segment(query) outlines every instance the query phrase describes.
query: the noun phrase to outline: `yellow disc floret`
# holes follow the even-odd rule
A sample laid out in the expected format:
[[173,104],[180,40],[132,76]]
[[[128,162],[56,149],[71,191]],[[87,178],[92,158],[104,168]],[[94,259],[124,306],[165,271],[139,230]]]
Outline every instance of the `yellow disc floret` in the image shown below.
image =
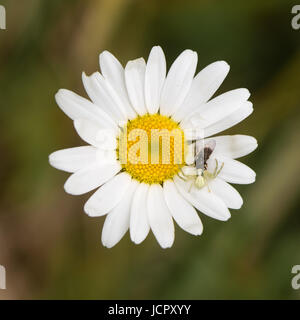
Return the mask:
[[172,178],[180,169],[184,163],[184,156],[185,144],[184,133],[177,123],[168,117],[157,114],[151,115],[138,116],[138,117],[130,121],[122,128],[118,141],[118,145],[117,154],[124,170],[130,174],[134,179],[148,184],[159,183]]

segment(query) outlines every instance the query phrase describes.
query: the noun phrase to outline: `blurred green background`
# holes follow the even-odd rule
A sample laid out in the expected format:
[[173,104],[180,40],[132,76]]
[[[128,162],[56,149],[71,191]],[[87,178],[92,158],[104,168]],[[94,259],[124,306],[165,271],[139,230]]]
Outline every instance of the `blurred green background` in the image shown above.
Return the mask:
[[[7,290],[0,290],[0,299],[112,299],[252,299],[298,299],[300,292],[291,288],[291,267],[300,263],[299,164],[300,118],[300,32],[291,28],[291,7],[297,3],[286,0],[262,1],[229,1],[93,0],[1,0],[7,11],[7,31],[0,30],[0,141],[1,159],[0,178],[0,263],[7,269]],[[81,71],[91,73],[98,69],[98,54],[106,49],[114,53],[122,62],[142,56],[147,57],[152,46],[160,44],[166,53],[168,66],[182,50],[189,48],[197,51],[199,56],[198,70],[215,60],[226,60],[231,66],[231,71],[218,93],[240,87],[248,87],[252,94],[251,100],[254,104],[254,113],[242,123],[227,132],[234,134],[250,134],[258,139],[259,147],[253,154],[241,160],[257,171],[257,181],[254,185],[236,186],[246,201],[240,211],[232,211],[232,217],[226,224],[201,215],[205,230],[201,237],[194,237],[177,228],[175,244],[171,249],[162,250],[151,234],[139,247],[130,242],[128,234],[114,249],[106,249],[101,245],[100,238],[104,218],[90,218],[83,213],[83,205],[90,194],[77,197],[65,194],[63,184],[68,175],[48,166],[48,155],[55,150],[84,144],[74,131],[72,123],[55,104],[54,95],[59,88],[67,88],[85,96],[81,80]]]

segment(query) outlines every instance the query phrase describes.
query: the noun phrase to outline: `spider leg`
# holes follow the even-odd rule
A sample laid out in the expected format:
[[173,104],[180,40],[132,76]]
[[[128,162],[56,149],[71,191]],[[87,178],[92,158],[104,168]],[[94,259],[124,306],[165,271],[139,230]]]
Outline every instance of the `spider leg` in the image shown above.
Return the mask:
[[187,181],[188,179],[184,173],[181,167],[178,165],[178,167],[180,171],[180,172],[182,175],[183,176],[179,175],[178,175],[182,180]]
[[208,184],[207,183],[208,192],[211,192],[211,190]]
[[185,181],[189,181],[188,180],[186,177],[181,177],[183,176],[178,175],[179,178]]
[[178,176],[178,177],[185,181],[189,181],[194,179],[194,176],[188,175],[186,175],[182,172],[181,171],[182,175],[183,176],[179,175]]
[[216,176],[218,169],[218,161],[219,160],[215,159],[216,164],[213,174],[214,178]]
[[217,172],[216,176],[220,175],[219,174],[222,170],[224,166],[224,162],[222,162],[222,164],[220,168]]

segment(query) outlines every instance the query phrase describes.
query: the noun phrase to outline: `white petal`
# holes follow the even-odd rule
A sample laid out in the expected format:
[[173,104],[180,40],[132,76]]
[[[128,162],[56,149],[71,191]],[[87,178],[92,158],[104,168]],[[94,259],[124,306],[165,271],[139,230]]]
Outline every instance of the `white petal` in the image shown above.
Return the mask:
[[213,99],[206,104],[205,108],[201,108],[201,110],[195,112],[183,120],[181,124],[182,128],[187,128],[187,123],[189,126],[205,128],[215,123],[229,115],[237,110],[246,102],[250,95],[249,90],[241,88],[229,91]]
[[205,137],[204,133],[204,129],[199,127],[194,127],[189,124],[188,125],[187,127],[182,126],[182,124],[180,124],[180,126],[183,130],[184,132],[184,136],[186,140],[190,143],[194,140],[197,140],[202,139]]
[[166,248],[171,247],[174,241],[174,226],[171,214],[164,199],[162,187],[158,183],[150,185],[146,204],[148,213],[148,217],[150,226],[157,240],[162,248]]
[[116,134],[116,130],[101,128],[94,123],[90,121],[84,119],[74,120],[74,126],[78,134],[83,140],[92,145],[105,150],[115,150],[117,146]]
[[126,173],[120,173],[115,176],[98,189],[89,199],[84,206],[84,210],[89,216],[94,217],[101,216],[106,214],[110,211],[120,202],[124,195],[127,191],[130,185],[131,181],[131,176]]
[[222,83],[226,77],[228,73],[230,68],[228,64],[224,61],[218,61],[209,65],[199,72],[192,82],[191,88],[187,96],[182,105],[175,113],[172,117],[175,121],[180,121],[188,114],[193,113],[197,108],[199,112],[202,105],[203,106],[214,94]]
[[223,180],[217,177],[214,179],[210,180],[209,185],[209,187],[212,193],[213,193],[222,199],[228,208],[236,209],[240,209],[243,203],[243,200],[241,196],[236,189],[229,184]]
[[254,182],[256,175],[254,171],[250,168],[244,164],[238,161],[220,155],[214,156],[213,154],[207,162],[209,171],[213,171],[216,165],[215,159],[217,159],[219,167],[224,163],[224,167],[219,174],[219,178],[221,178],[230,183],[243,184],[249,184]]
[[211,192],[208,192],[207,187],[202,187],[204,188],[199,189],[192,185],[191,189],[187,183],[177,176],[175,176],[174,179],[175,184],[178,190],[183,196],[186,200],[190,202],[194,207],[203,213],[213,218],[218,220],[225,221],[230,218],[230,213],[227,207],[223,201],[218,197]]
[[96,122],[102,127],[107,128],[115,128],[116,125],[110,116],[99,108],[99,107],[92,103],[88,100],[78,95],[71,91],[64,89],[60,89],[55,96],[56,101],[59,106],[70,118],[74,120],[79,119],[85,119]]
[[148,220],[147,209],[145,205],[146,204],[149,187],[149,185],[144,183],[140,183],[138,187],[134,194],[131,207],[130,220],[130,236],[132,241],[137,244],[141,243],[147,236],[150,230],[150,226]]
[[110,248],[117,244],[125,234],[128,230],[130,218],[130,209],[133,195],[135,191],[138,184],[137,180],[132,180],[130,184],[129,188],[124,195],[122,199],[112,210],[106,217],[102,232],[102,242],[105,247]]
[[214,155],[223,155],[223,156],[235,159],[236,158],[242,157],[250,153],[257,148],[257,140],[253,137],[245,135],[228,135],[224,136],[221,136],[205,139],[205,143],[211,140],[215,140],[216,144],[214,151]]
[[176,188],[172,180],[165,181],[163,186],[164,196],[165,200],[170,211],[174,219],[181,228],[186,231],[194,235],[198,235],[202,234],[203,226],[199,217],[196,211],[192,205],[183,198]]
[[253,112],[253,107],[251,102],[247,101],[248,102],[244,102],[242,106],[237,110],[215,123],[209,126],[204,129],[204,137],[208,137],[223,131],[230,128],[234,126],[245,119],[246,118]]
[[99,59],[102,74],[119,97],[122,102],[123,106],[126,111],[127,116],[129,119],[133,119],[136,117],[136,113],[132,107],[130,103],[126,87],[125,80],[125,75],[124,70],[122,66],[118,60],[108,51],[105,51],[100,54]]
[[98,164],[87,167],[79,170],[74,173],[69,177],[64,186],[66,192],[74,195],[78,195],[86,193],[98,187],[107,181],[115,175],[121,170],[121,166],[117,161],[113,164]]
[[91,146],[82,146],[80,147],[70,148],[57,151],[49,155],[49,161],[52,166],[60,170],[72,173],[94,163],[97,158],[97,149]]
[[82,80],[86,91],[92,101],[102,110],[108,114],[114,119],[116,123],[120,123],[125,122],[127,118],[125,112],[119,108],[119,107],[112,98],[109,90],[108,85],[103,77],[99,72],[95,72],[90,76],[86,76],[85,72],[82,75]]
[[170,116],[174,114],[176,110],[180,107],[186,97],[191,86],[196,69],[197,63],[197,53],[190,50],[185,50],[179,55],[172,65],[169,71],[162,90],[160,105],[160,113],[163,115]]
[[194,176],[192,175],[197,175],[197,169],[193,166],[185,166],[181,168],[182,171],[184,175],[189,176],[189,175]]
[[145,102],[145,96],[144,92],[145,84],[145,74],[146,66],[145,62],[143,58],[140,58],[135,60],[128,62],[125,68],[125,75],[126,85],[128,93],[131,103],[135,110],[139,115],[143,115],[147,113]]
[[166,74],[166,62],[165,57],[163,51],[160,46],[154,46],[151,51],[147,63],[145,77],[145,100],[148,112],[151,114],[157,113],[159,108],[161,92],[165,80]]

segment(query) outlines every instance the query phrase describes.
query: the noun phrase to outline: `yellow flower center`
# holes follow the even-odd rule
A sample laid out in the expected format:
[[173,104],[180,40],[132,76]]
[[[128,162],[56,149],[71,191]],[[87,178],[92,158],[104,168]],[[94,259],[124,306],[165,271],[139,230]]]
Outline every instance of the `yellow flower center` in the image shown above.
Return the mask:
[[176,122],[168,117],[157,114],[151,115],[147,114],[128,121],[122,130],[119,137],[117,154],[124,170],[130,174],[134,179],[148,184],[159,183],[171,178],[178,173],[180,169],[184,164],[184,160],[185,140],[183,131]]

